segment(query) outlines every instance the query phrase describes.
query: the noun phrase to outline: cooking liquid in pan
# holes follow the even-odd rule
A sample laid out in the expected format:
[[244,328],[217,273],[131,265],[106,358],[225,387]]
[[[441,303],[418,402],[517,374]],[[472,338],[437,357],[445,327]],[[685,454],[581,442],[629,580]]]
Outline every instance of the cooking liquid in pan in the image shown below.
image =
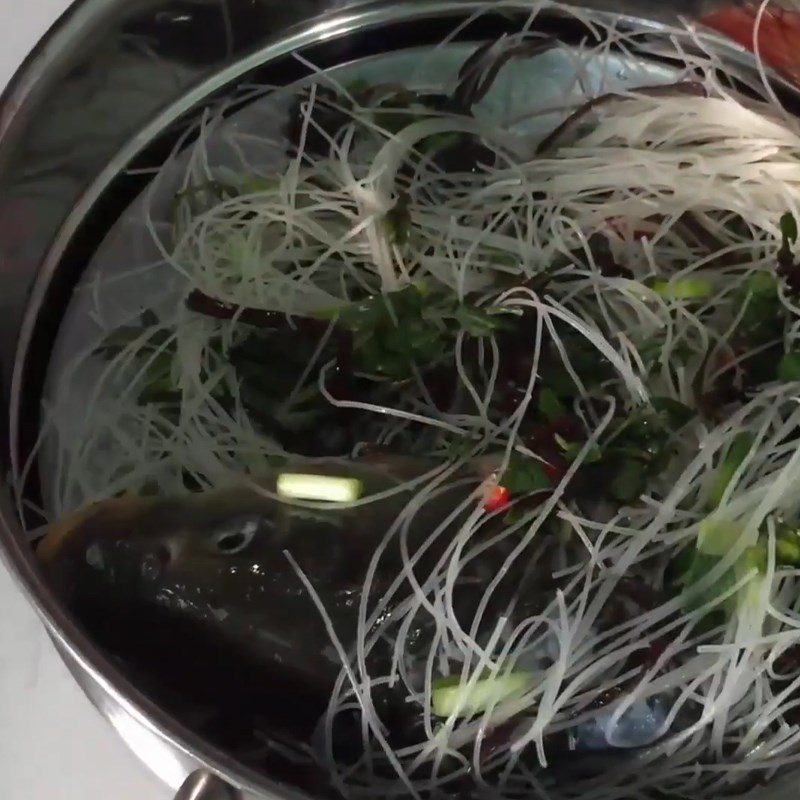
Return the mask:
[[[465,630],[481,611],[465,673],[480,685],[492,664],[479,656],[505,640],[517,659],[493,703],[514,702],[563,659],[564,635],[538,634],[538,646],[518,649],[498,619],[521,627],[534,618],[556,623],[570,572],[570,547],[534,540],[524,559],[515,558],[517,539],[507,532],[521,517],[505,516],[492,487],[503,453],[454,449],[441,432],[458,427],[457,413],[433,430],[409,417],[437,404],[433,396],[398,420],[353,405],[330,415],[284,408],[269,391],[302,396],[307,370],[324,375],[320,353],[342,372],[343,346],[326,313],[339,288],[335,279],[273,285],[277,300],[204,266],[240,260],[255,275],[272,253],[237,235],[252,213],[243,205],[227,239],[198,238],[195,271],[188,270],[172,248],[188,219],[218,203],[276,192],[276,176],[308,168],[296,150],[326,149],[325,123],[347,96],[382,87],[371,99],[389,110],[435,96],[438,112],[448,114],[465,86],[464,70],[480,43],[470,40],[393,51],[329,68],[285,89],[241,88],[235,106],[214,105],[100,244],[68,307],[49,369],[38,467],[45,514],[69,520],[48,569],[84,625],[135,682],[188,726],[248,764],[316,793],[459,796],[488,791],[510,797],[618,796],[635,775],[642,791],[710,791],[709,798],[752,786],[765,772],[684,775],[712,758],[698,740],[671,757],[665,736],[697,725],[698,713],[687,706],[670,717],[680,663],[702,673],[701,654],[690,660],[677,636],[648,638],[646,653],[618,660],[614,681],[586,687],[594,696],[576,703],[545,734],[512,751],[532,719],[524,706],[470,735],[468,715],[446,712],[447,686],[431,677],[449,657],[452,676],[463,644],[441,627],[440,601]],[[489,80],[485,94],[473,85],[466,136],[432,128],[427,137],[444,136],[421,158],[436,159],[434,175],[462,175],[468,192],[480,192],[483,175],[529,159],[566,116],[588,98],[645,87],[649,96],[698,100],[695,72],[674,61],[607,45],[579,20],[583,44],[554,43],[538,32],[505,41],[520,50]],[[355,645],[365,635],[360,604],[377,607],[432,529],[446,532],[418,563],[419,577],[440,570],[450,535],[483,514],[491,517],[472,541],[478,556],[461,565],[452,598],[431,594],[436,613],[407,613],[415,595],[407,574],[368,632],[377,631],[366,667],[388,677],[350,694],[339,644],[363,683]],[[356,482],[365,496],[387,497],[348,512],[325,506],[279,508],[275,503],[276,476],[316,473]],[[625,627],[626,615],[668,608],[666,563],[645,576],[613,574],[617,588],[582,634]],[[453,222],[415,291],[424,298],[432,280],[452,268],[454,296],[487,288],[458,266],[468,253]],[[792,733],[778,728],[739,754],[735,725],[726,735],[718,763],[760,759],[759,745],[778,760]],[[664,690],[618,705],[642,671],[672,675]],[[563,449],[579,450],[586,442],[562,420],[545,434]],[[335,252],[360,234],[336,221],[318,236]],[[377,562],[372,557],[394,521],[413,505],[414,513]],[[475,363],[490,363],[490,348],[474,326],[496,324],[477,312],[466,323],[481,342]],[[347,213],[385,214],[359,195],[345,202]],[[264,312],[284,318],[265,340],[249,331],[263,326]],[[483,609],[480,599],[511,558],[514,563]],[[410,291],[401,267],[394,288],[378,267],[379,287]],[[298,216],[299,237],[306,244],[318,220]],[[599,521],[611,518],[608,497],[590,501]],[[68,517],[93,502],[112,499],[92,517]],[[483,131],[502,131],[492,153],[480,142]],[[229,381],[242,393],[215,394],[215,381]],[[212,491],[203,500],[147,500]],[[232,351],[241,359],[231,380],[226,359]],[[334,392],[331,399],[360,402],[364,395]],[[619,233],[632,246],[643,237],[638,230]],[[563,471],[546,475],[548,492],[569,470]],[[129,352],[132,360],[119,370],[108,366]],[[518,511],[533,521],[540,501]],[[505,341],[518,341],[524,330],[511,326]],[[701,646],[710,633],[685,630]],[[434,183],[426,191],[429,204],[442,192]],[[420,712],[419,704],[439,705],[439,713]],[[361,264],[349,249],[347,270]],[[729,623],[705,620],[712,631]],[[598,578],[591,596],[606,592]],[[398,641],[407,653],[397,666]],[[737,665],[718,679],[732,681]],[[324,176],[313,187],[327,192]]]

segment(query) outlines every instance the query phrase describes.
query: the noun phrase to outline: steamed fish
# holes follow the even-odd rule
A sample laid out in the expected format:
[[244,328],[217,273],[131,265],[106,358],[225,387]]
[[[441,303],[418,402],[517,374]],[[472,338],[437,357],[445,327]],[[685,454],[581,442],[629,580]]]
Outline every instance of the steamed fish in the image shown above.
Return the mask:
[[[367,569],[379,543],[416,492],[409,480],[430,467],[399,459],[366,464],[347,462],[305,464],[290,476],[329,480],[328,488],[359,486],[360,497],[355,506],[346,502],[312,503],[288,502],[275,496],[286,471],[257,481],[178,498],[127,497],[100,502],[51,527],[37,549],[40,560],[54,587],[94,638],[133,671],[157,675],[157,683],[197,702],[214,701],[216,695],[251,708],[266,707],[274,718],[306,734],[322,713],[342,665],[321,616],[287,554],[311,582],[346,650],[355,643],[358,611]],[[468,476],[455,481],[432,500],[420,504],[407,532],[411,552],[470,496],[477,482]],[[382,554],[370,594],[378,598],[403,569],[396,541]],[[470,585],[476,586],[491,576],[491,564],[480,564]],[[430,549],[428,560],[440,556],[439,546]],[[387,496],[372,502],[364,501],[380,492]]]
[[[442,529],[414,570],[425,576],[475,503],[476,475],[459,473],[427,502],[415,502],[415,481],[430,465],[403,459],[372,462],[314,462],[258,480],[178,498],[126,497],[100,502],[51,527],[37,549],[41,563],[56,589],[94,639],[112,655],[137,685],[186,723],[247,761],[253,737],[275,741],[308,741],[324,712],[342,667],[325,621],[297,570],[309,580],[344,650],[352,653],[357,638],[359,605],[366,590],[370,609],[402,572],[403,561],[397,535],[387,540],[368,590],[364,582],[371,560],[397,519],[414,506],[407,534],[408,552],[414,554],[438,527]],[[568,753],[635,747],[650,744],[664,717],[660,708],[647,708],[627,714],[613,732],[607,712],[574,728],[563,746]],[[484,615],[488,629],[513,606],[519,620],[540,613],[553,591],[552,565],[544,558],[540,564],[509,573]],[[453,604],[468,628],[486,588],[516,540],[490,548],[463,570]],[[373,697],[396,745],[411,744],[421,735],[422,719],[398,689],[374,688]],[[336,723],[337,759],[358,759],[361,722],[355,711],[352,720],[340,715]],[[423,615],[406,642],[418,645],[421,667],[435,629]],[[369,655],[371,670],[385,674],[392,642],[378,644]],[[309,503],[284,495],[316,495],[329,501]],[[484,531],[487,537],[497,533],[502,517]],[[383,619],[392,614],[395,607],[390,601]],[[400,590],[394,602],[409,595]],[[282,768],[271,761],[270,772]]]

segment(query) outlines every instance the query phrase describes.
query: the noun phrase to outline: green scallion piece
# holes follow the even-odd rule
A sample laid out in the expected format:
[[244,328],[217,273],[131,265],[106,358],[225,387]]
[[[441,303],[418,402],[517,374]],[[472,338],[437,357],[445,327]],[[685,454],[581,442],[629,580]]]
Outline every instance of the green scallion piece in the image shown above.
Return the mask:
[[711,281],[704,278],[695,277],[669,281],[663,280],[656,280],[652,286],[653,290],[662,297],[669,300],[696,300],[708,298],[714,293],[714,287]]
[[277,494],[283,498],[338,503],[354,502],[362,495],[363,485],[360,479],[325,475],[293,473],[281,473],[277,479]]
[[781,537],[776,540],[776,561],[779,565],[786,566],[800,566],[800,538],[795,535],[790,537]]
[[706,556],[723,557],[736,544],[742,534],[742,528],[739,524],[723,518],[709,517],[700,522],[696,548],[698,552]]
[[446,718],[454,714],[460,717],[471,717],[482,713],[500,703],[513,698],[520,697],[532,686],[532,674],[525,672],[513,672],[502,675],[481,679],[476,682],[461,682],[458,677],[453,676],[433,680],[432,709],[436,716]]
[[753,445],[754,440],[752,434],[743,431],[735,437],[724,459],[720,465],[710,493],[709,502],[713,507],[717,507],[721,502],[727,488],[737,470],[749,453]]

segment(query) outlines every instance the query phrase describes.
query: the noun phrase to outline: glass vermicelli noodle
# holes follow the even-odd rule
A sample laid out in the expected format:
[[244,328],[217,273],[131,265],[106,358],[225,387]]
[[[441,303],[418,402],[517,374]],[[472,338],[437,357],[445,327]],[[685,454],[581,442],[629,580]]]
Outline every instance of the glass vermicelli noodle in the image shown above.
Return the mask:
[[[642,798],[722,798],[770,786],[774,797],[793,796],[792,771],[800,760],[800,254],[800,123],[779,105],[773,89],[721,60],[691,27],[650,32],[561,9],[585,32],[578,47],[536,33],[536,16],[557,6],[538,3],[523,27],[484,45],[446,41],[400,83],[320,69],[301,57],[309,79],[288,88],[253,86],[235,104],[209,107],[104,244],[76,295],[75,305],[92,323],[66,335],[50,378],[40,442],[16,478],[20,489],[41,468],[45,515],[52,521],[122,497],[191,499],[238,485],[289,507],[310,526],[336,506],[352,516],[394,509],[365,544],[344,544],[335,537],[359,536],[345,525],[312,543],[276,536],[274,565],[326,634],[320,645],[335,676],[308,740],[290,757],[319,768],[343,797]],[[568,63],[573,78],[552,97],[525,102],[518,76],[549,72]],[[339,616],[340,580],[315,549],[342,547],[359,570]],[[246,526],[215,541],[237,555],[261,534]],[[372,490],[351,468],[402,476]],[[673,57],[654,73],[636,69],[668,47]]]

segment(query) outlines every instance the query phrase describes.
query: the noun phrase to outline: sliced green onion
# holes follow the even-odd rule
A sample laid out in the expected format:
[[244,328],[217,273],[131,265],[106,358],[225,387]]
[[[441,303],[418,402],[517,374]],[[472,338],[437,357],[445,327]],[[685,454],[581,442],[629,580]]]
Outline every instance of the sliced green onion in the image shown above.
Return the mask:
[[767,551],[763,542],[747,549],[743,555],[742,560],[742,566],[745,571],[755,569],[762,574],[766,573],[767,567]]
[[697,551],[705,555],[716,556],[724,556],[737,542],[743,531],[742,526],[727,519],[708,517],[700,522],[697,543]]
[[726,490],[734,475],[752,448],[754,439],[750,433],[742,432],[735,437],[723,461],[720,466],[710,494],[710,502],[713,507],[718,506],[722,500]]
[[653,290],[662,297],[671,300],[689,300],[709,298],[714,292],[714,284],[708,279],[695,277],[669,281],[661,280],[655,281],[652,286]]
[[[800,538],[795,534],[789,534],[785,536],[778,536],[775,540],[775,565],[781,567],[795,567],[800,566]],[[749,569],[755,568],[763,575],[767,570],[767,542],[761,541],[744,551],[743,566]]]
[[796,535],[791,537],[781,537],[776,540],[776,560],[779,565],[792,566],[796,566],[800,565],[800,539]]
[[471,717],[482,713],[505,700],[522,696],[532,686],[532,674],[525,672],[513,672],[491,678],[481,679],[474,683],[462,682],[456,677],[439,678],[433,682],[432,705],[434,714],[440,717],[449,717],[454,714],[463,717]]
[[361,496],[363,485],[359,479],[311,474],[283,473],[278,476],[277,485],[277,494],[283,498],[345,503],[355,501]]

